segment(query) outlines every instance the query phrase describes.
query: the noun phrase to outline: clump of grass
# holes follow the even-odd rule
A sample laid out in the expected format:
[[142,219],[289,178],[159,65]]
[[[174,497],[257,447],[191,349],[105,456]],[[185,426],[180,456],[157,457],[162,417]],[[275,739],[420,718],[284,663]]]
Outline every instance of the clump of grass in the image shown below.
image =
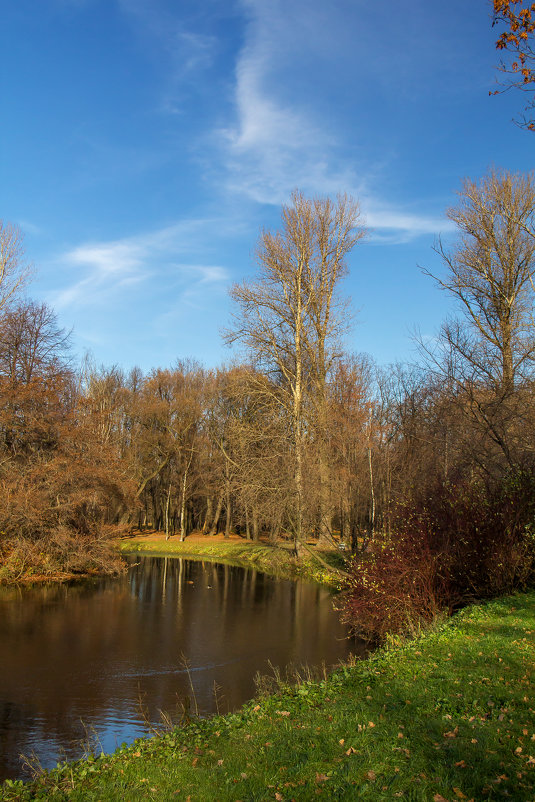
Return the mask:
[[307,802],[317,796],[333,800],[432,800],[535,799],[535,592],[531,592],[468,608],[410,642],[391,643],[364,661],[357,661],[314,679],[301,676],[297,685],[291,685],[281,676],[275,677],[275,693],[255,699],[235,714],[198,721],[120,749],[114,754],[62,766],[27,785],[12,783],[2,787],[1,800],[98,800],[181,799],[186,801],[293,800]]

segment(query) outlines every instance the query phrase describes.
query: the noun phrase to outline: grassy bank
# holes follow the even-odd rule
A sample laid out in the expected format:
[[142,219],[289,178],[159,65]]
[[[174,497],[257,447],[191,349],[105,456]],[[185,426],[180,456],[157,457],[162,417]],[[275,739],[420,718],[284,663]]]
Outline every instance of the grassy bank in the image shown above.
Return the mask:
[[337,581],[335,569],[342,566],[343,558],[335,551],[319,551],[320,557],[332,567],[331,571],[315,559],[310,553],[304,552],[298,561],[294,558],[292,547],[282,544],[276,546],[233,538],[228,540],[212,538],[208,536],[187,539],[182,543],[176,537],[166,541],[164,537],[150,535],[118,540],[114,542],[122,553],[137,552],[151,554],[155,556],[179,556],[195,559],[204,559],[248,567],[253,567],[262,572],[284,578],[294,579],[298,577],[327,584],[335,585]]
[[156,556],[180,556],[191,559],[208,560],[246,567],[253,567],[264,573],[288,579],[302,578],[336,587],[338,580],[335,569],[343,567],[343,556],[335,551],[317,551],[326,567],[305,551],[298,561],[294,557],[292,548],[284,542],[276,546],[248,541],[232,536],[229,540],[204,536],[191,537],[181,543],[176,536],[167,541],[161,533],[152,533],[129,538],[118,538],[108,534],[91,544],[81,541],[68,550],[64,549],[61,555],[40,543],[20,546],[17,550],[6,550],[6,554],[0,554],[0,584],[33,584],[51,582],[62,582],[102,575],[117,575],[126,568],[118,553],[144,553]]
[[148,800],[221,801],[343,799],[473,800],[496,799],[535,800],[535,591],[468,609],[409,644],[392,645],[357,665],[343,667],[322,682],[303,682],[294,688],[280,687],[274,695],[257,698],[236,714],[197,722],[93,760],[64,765],[28,786],[3,786],[0,799],[95,800]]

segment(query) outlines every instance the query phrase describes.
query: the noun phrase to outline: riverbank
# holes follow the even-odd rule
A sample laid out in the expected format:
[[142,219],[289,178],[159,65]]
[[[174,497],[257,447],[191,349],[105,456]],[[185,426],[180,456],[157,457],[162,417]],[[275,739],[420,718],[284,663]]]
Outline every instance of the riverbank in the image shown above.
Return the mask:
[[[155,556],[178,556],[186,558],[206,560],[254,568],[264,573],[283,578],[292,579],[300,578],[337,587],[339,580],[337,569],[343,568],[343,556],[335,550],[319,550],[314,546],[309,546],[297,560],[294,555],[292,546],[284,541],[274,545],[264,542],[248,541],[236,535],[226,538],[222,535],[213,536],[198,534],[193,534],[181,543],[177,535],[165,540],[165,534],[158,532],[152,532],[112,541],[113,545],[123,553],[146,553]],[[314,556],[315,552],[323,562],[319,562]]]
[[145,553],[154,556],[178,556],[191,559],[224,563],[244,567],[251,567],[270,575],[288,579],[303,579],[335,587],[339,585],[339,570],[343,570],[344,556],[335,550],[321,550],[310,544],[297,561],[290,543],[281,541],[275,545],[262,541],[258,542],[248,541],[234,534],[226,538],[222,535],[211,536],[194,533],[181,543],[177,535],[166,540],[164,533],[153,531],[128,537],[114,537],[111,528],[107,535],[98,542],[101,553],[98,560],[86,553],[86,565],[79,559],[75,571],[63,570],[54,566],[44,550],[37,556],[16,554],[0,560],[0,585],[26,585],[67,582],[100,576],[120,574],[126,567],[117,553]]
[[111,534],[106,530],[97,537],[75,538],[66,536],[44,537],[35,541],[27,541],[22,538],[4,541],[0,550],[0,586],[10,586],[48,584],[56,584],[100,576],[117,576],[126,569],[124,562],[110,543]]
[[265,800],[355,799],[380,800],[430,800],[535,799],[535,591],[468,608],[416,640],[382,649],[365,661],[346,666],[318,682],[303,681],[291,688],[281,685],[275,694],[257,698],[235,714],[196,722],[120,749],[114,754],[66,765],[43,775],[30,785],[3,784],[0,793],[1,800],[166,800],[179,799],[185,802]]

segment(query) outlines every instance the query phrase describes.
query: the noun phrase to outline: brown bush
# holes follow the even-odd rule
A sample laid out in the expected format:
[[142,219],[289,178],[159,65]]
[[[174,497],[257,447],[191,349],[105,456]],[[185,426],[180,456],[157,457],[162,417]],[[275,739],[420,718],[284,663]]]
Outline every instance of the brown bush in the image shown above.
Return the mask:
[[339,604],[343,619],[354,632],[373,640],[384,640],[387,633],[413,634],[421,625],[429,622],[440,612],[451,612],[470,601],[496,596],[529,586],[535,581],[535,475],[527,471],[506,477],[501,483],[487,484],[477,482],[437,483],[396,508],[392,535],[376,538],[366,553],[352,561],[348,580]]

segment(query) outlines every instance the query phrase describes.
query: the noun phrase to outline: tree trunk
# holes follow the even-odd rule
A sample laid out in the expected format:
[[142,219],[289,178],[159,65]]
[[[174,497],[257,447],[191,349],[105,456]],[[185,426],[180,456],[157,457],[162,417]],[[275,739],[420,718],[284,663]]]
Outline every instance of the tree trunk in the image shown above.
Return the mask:
[[227,492],[226,497],[226,511],[225,528],[224,537],[227,538],[230,536],[231,526],[231,497],[230,492]]
[[166,542],[169,538],[169,508],[170,502],[171,484],[169,483],[166,500],[165,511],[164,522],[165,520],[165,536]]
[[213,535],[217,534],[218,525],[222,507],[223,504],[224,490],[222,489],[219,494],[217,500],[216,509],[210,530],[210,534]]
[[253,534],[253,540],[257,543],[259,539],[259,535],[258,514],[256,508],[253,508],[252,512]]
[[213,502],[211,496],[207,496],[206,501],[206,511],[202,528],[202,535],[206,534],[209,530],[209,526],[213,516]]
[[251,541],[250,522],[249,510],[248,505],[245,505],[245,513],[246,535],[246,540]]
[[182,543],[185,539],[186,535],[186,488],[187,476],[189,463],[184,472],[183,477],[182,488],[181,503],[180,526],[180,540]]

